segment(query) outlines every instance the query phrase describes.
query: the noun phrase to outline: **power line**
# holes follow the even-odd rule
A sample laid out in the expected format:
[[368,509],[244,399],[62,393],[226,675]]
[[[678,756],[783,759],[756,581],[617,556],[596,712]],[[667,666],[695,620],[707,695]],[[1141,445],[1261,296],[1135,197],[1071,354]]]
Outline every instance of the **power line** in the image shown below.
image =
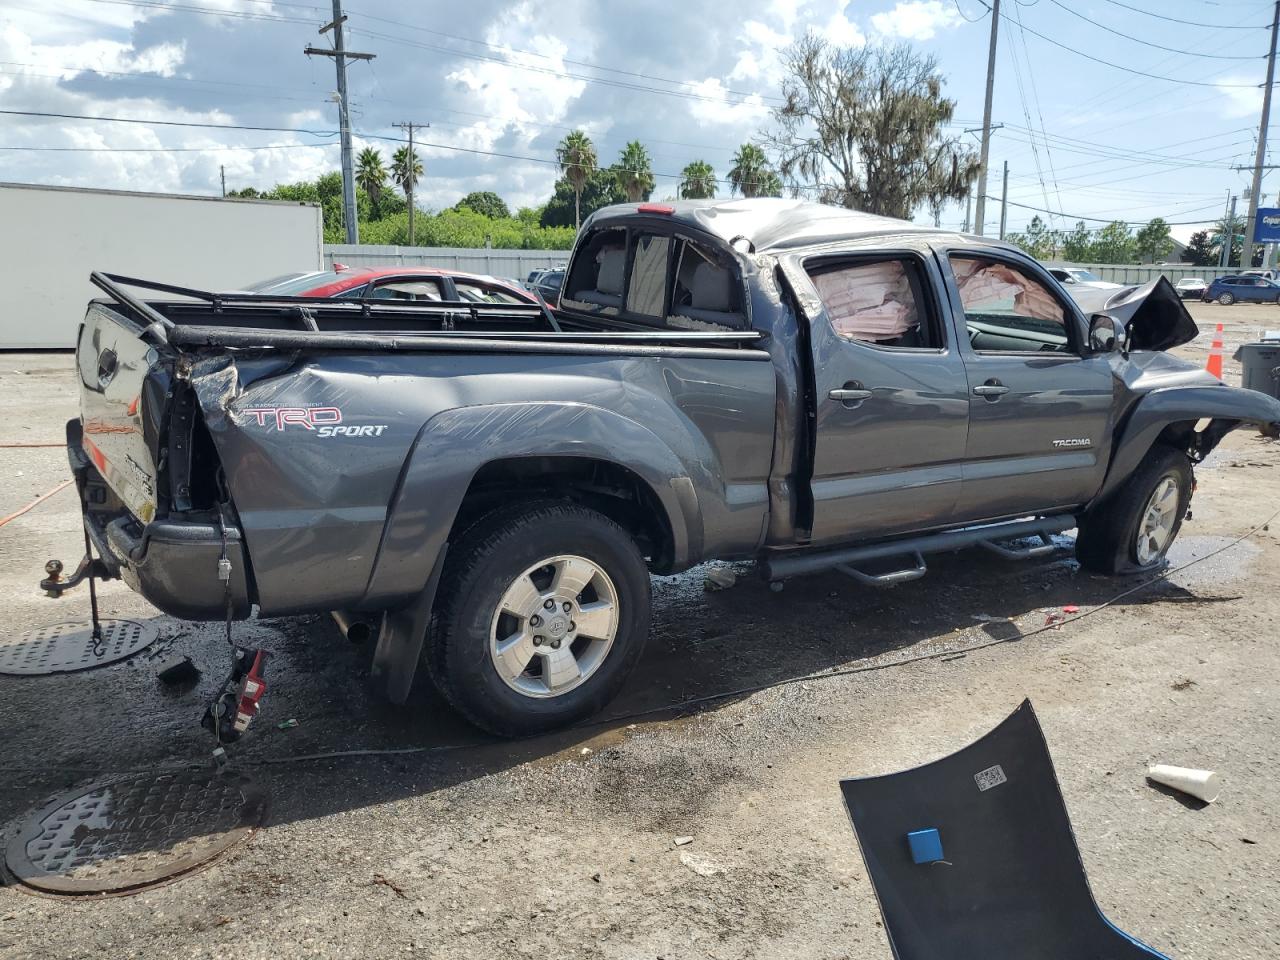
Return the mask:
[[1265,29],[1269,28],[1270,24],[1247,25],[1226,25],[1184,20],[1132,6],[1119,0],[1104,0],[1107,2],[1131,11],[1153,18],[1169,22],[1206,28],[1244,30]]
[[[1115,221],[1117,217],[1103,218],[1084,215],[1069,214],[1009,200],[1008,205],[1060,217],[1066,220],[1089,221],[1107,224]],[[1168,226],[1197,225],[1206,221],[1200,220],[1165,222]],[[1192,211],[1184,211],[1184,213],[1200,212],[1198,210],[1218,209],[1219,203],[1215,201],[1215,203]],[[1144,221],[1127,224],[1132,227],[1144,226],[1152,221]],[[988,196],[988,199],[998,202],[998,198]]]
[[[1208,87],[1254,89],[1258,84],[1236,83],[1213,83],[1204,81],[1188,80],[1151,73],[1129,67],[1099,58],[1062,43],[1031,28],[1023,26],[1024,30],[1054,46],[1093,62],[1132,74],[1158,80],[1184,85]],[[1000,13],[1002,19],[1010,20],[1007,14]]]
[[1210,59],[1229,60],[1251,60],[1264,59],[1266,55],[1262,54],[1252,55],[1236,55],[1205,53],[1174,48],[1165,46],[1130,35],[1100,23],[1069,7],[1057,0],[1050,0],[1054,5],[1076,17],[1090,24],[1122,38],[1146,46],[1180,55]]
[[286,144],[199,147],[118,147],[44,146],[0,146],[0,151],[45,152],[110,153],[216,153],[243,150],[251,151],[285,149],[327,149],[334,144],[308,144],[292,143]]
[[246,11],[240,11],[201,6],[196,4],[161,2],[157,0],[86,0],[90,2],[110,5],[167,11],[187,12],[248,21],[313,24],[316,20],[297,17],[291,17]]

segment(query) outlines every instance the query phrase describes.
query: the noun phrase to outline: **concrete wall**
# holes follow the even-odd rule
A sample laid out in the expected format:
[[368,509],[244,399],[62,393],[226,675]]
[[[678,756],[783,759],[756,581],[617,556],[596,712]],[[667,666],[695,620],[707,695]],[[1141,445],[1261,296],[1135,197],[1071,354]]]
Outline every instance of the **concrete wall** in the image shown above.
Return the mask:
[[570,251],[454,248],[405,247],[374,245],[324,244],[325,266],[331,266],[334,261],[350,266],[396,267],[405,266],[442,268],[522,280],[534,269],[565,265]]
[[0,349],[72,348],[89,299],[103,294],[87,280],[91,271],[96,270],[214,290],[232,289],[279,274],[322,268],[322,211],[315,205],[0,183],[0,287],[5,294],[0,313]]
[[1201,267],[1177,265],[1130,265],[1073,263],[1054,261],[1048,264],[1053,267],[1068,267],[1088,269],[1104,280],[1129,285],[1140,285],[1163,274],[1173,283],[1183,278],[1199,278],[1208,281],[1216,277],[1234,275],[1243,271],[1240,267],[1222,269],[1215,267]]

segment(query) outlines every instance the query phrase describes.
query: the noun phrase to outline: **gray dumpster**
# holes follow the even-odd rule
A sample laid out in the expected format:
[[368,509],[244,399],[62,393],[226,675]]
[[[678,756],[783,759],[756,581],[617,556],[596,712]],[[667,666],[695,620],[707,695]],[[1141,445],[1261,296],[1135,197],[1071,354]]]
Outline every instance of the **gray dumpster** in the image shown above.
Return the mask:
[[1280,399],[1280,341],[1269,340],[1262,342],[1241,344],[1233,355],[1233,359],[1241,362],[1243,368],[1242,387],[1259,391]]

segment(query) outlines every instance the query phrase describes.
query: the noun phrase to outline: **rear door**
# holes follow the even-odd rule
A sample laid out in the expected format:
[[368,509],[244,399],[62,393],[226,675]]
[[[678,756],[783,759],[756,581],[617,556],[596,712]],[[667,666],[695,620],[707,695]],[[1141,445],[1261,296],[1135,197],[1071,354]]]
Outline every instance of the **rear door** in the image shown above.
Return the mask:
[[951,521],[960,491],[969,407],[965,371],[944,306],[939,269],[928,248],[908,241],[888,249],[880,239],[873,248],[856,245],[786,262],[786,271],[807,316],[815,391],[815,423],[811,488],[813,499],[812,539],[817,543],[880,536],[945,525]]
[[1036,262],[1002,248],[966,247],[943,251],[940,256],[956,326],[967,333],[960,347],[968,382],[969,429],[964,459],[964,481],[956,513],[959,521],[997,519],[1070,507],[1089,501],[1100,487],[1110,452],[1114,378],[1107,356],[1085,354],[1086,324],[1082,313]]

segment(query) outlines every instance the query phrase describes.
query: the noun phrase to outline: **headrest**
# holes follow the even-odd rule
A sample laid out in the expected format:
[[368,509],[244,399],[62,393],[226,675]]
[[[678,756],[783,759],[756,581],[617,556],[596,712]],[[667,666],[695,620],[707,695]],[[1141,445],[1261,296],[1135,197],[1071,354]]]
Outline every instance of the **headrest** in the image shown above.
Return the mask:
[[596,285],[596,289],[603,293],[621,295],[624,281],[625,250],[621,248],[613,248],[602,251],[599,255],[599,267]]
[[691,286],[691,306],[698,309],[718,311],[727,311],[731,310],[730,283],[729,271],[717,265],[704,261],[695,268]]

